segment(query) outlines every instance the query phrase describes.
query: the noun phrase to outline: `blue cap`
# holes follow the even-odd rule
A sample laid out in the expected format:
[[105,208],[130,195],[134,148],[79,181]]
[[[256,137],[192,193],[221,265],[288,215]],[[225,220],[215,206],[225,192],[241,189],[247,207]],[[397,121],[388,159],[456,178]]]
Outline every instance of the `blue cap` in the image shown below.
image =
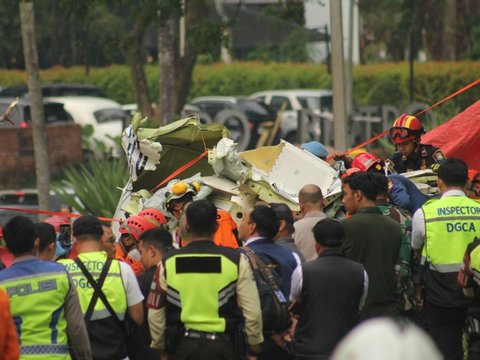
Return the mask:
[[313,141],[306,143],[302,144],[301,148],[307,151],[320,158],[325,158],[328,156],[328,152],[324,145],[321,143],[317,141]]

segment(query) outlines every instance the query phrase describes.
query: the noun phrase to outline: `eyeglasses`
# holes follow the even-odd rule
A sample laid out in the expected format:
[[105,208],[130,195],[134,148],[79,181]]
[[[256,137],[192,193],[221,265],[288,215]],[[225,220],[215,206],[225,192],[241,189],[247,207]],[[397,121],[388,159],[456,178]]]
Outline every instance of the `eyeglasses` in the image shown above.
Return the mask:
[[106,240],[105,241],[105,242],[113,244],[116,243],[116,238],[113,236],[111,237]]

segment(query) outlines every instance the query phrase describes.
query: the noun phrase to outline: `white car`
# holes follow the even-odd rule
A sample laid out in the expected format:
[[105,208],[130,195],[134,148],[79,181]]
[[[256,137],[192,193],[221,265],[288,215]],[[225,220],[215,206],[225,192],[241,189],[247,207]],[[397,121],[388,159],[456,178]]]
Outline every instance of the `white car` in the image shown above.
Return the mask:
[[46,99],[64,104],[64,108],[72,117],[74,122],[82,126],[91,125],[94,131],[93,138],[105,144],[109,148],[116,149],[117,145],[112,138],[121,137],[128,117],[119,103],[109,99],[95,97],[75,96],[67,96],[63,97],[51,97]]
[[[298,111],[305,109],[309,110],[317,117],[323,113],[332,111],[332,91],[324,89],[316,89],[314,90],[271,90],[254,93],[249,98],[262,102],[271,106],[274,110],[279,111],[283,104],[286,103],[286,106],[281,125],[286,140],[290,142],[295,142],[297,138],[298,118]],[[311,118],[308,125],[308,134],[311,140],[319,140],[320,132],[320,126],[319,121]]]

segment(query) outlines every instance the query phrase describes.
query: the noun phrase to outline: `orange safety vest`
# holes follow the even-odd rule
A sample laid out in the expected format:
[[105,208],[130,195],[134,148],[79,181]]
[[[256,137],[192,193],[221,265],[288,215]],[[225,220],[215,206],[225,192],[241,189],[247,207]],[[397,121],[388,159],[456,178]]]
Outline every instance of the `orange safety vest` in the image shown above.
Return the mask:
[[0,358],[4,360],[15,360],[19,359],[20,354],[19,341],[18,343],[17,333],[10,311],[9,303],[9,299],[7,295],[4,291],[0,290]]
[[[237,226],[235,222],[231,216],[229,212],[221,209],[217,209],[217,219],[218,227],[216,233],[214,234],[213,241],[216,245],[235,249],[239,248],[237,239],[234,232],[237,230]],[[182,247],[185,246],[185,241],[181,240]]]
[[140,276],[143,272],[143,267],[141,262],[138,262],[133,260],[129,258],[120,245],[115,246],[115,259],[121,261],[122,261],[130,265],[135,274],[135,276]]
[[229,212],[218,208],[217,213],[217,219],[218,227],[213,239],[214,243],[219,246],[227,247],[235,249],[238,248],[238,243],[234,231],[237,230],[237,226]]

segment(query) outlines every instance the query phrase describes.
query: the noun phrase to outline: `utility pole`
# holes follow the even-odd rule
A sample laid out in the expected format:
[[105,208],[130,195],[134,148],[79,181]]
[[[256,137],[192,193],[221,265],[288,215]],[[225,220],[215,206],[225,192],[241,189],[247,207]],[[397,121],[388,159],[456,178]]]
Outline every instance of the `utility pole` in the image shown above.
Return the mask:
[[345,85],[346,103],[346,114],[349,119],[353,114],[353,54],[354,18],[354,0],[349,0],[349,22],[348,26],[349,31],[348,38],[348,47],[346,67],[346,81]]
[[[47,134],[45,125],[43,103],[39,73],[39,61],[36,40],[34,6],[34,2],[22,0],[19,4],[23,49],[28,81],[28,88],[30,95],[33,143],[34,147],[35,169],[38,193],[39,208],[43,210],[50,210],[49,198],[50,182],[49,160],[47,142]],[[42,220],[46,217],[42,215],[40,218]]]
[[342,151],[346,150],[349,146],[347,139],[347,120],[345,94],[344,84],[345,84],[343,48],[342,10],[342,1],[338,0],[330,0],[331,41],[332,47],[332,78],[333,100],[334,134],[334,145],[336,149]]

